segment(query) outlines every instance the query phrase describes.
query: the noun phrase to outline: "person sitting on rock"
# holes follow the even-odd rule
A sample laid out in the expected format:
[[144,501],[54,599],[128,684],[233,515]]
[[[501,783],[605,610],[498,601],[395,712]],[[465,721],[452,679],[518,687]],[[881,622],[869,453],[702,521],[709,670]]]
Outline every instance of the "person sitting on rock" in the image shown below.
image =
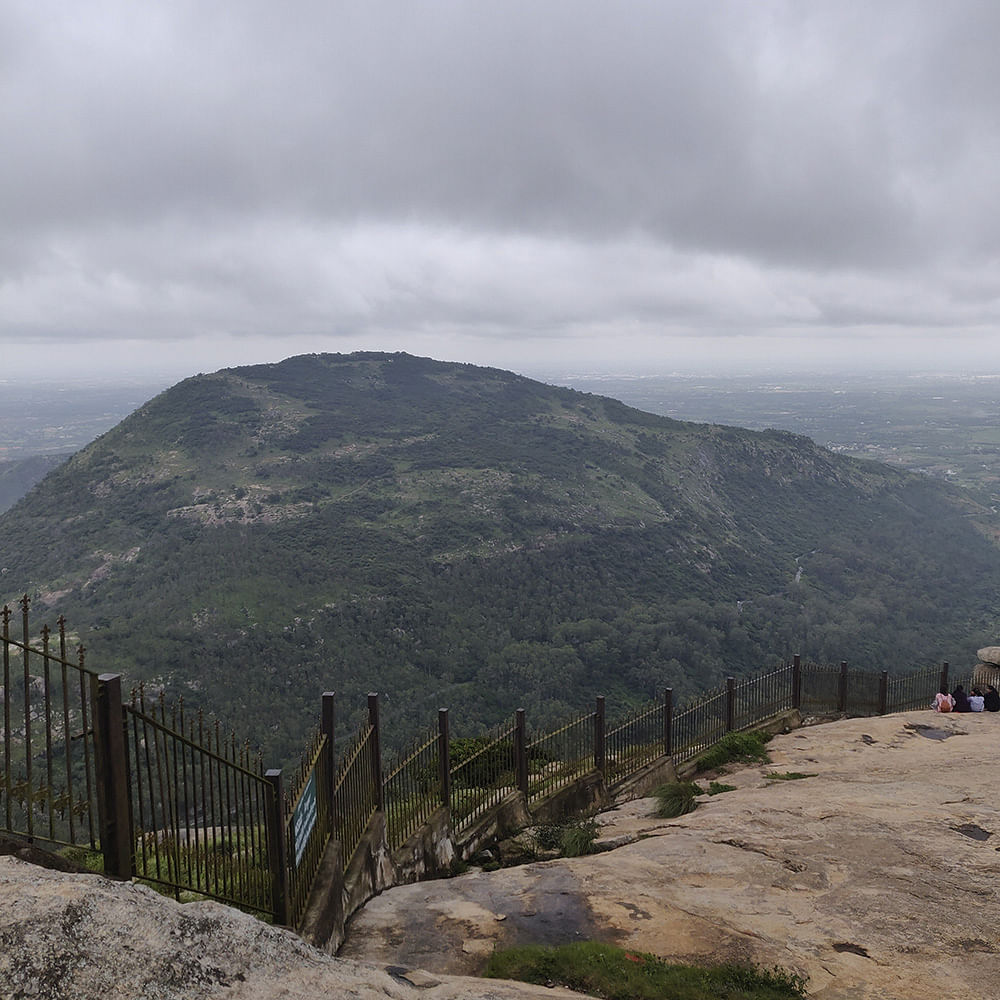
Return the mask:
[[952,693],[952,697],[954,705],[954,712],[971,712],[968,695],[964,690],[963,685],[959,684]]
[[951,695],[948,693],[946,688],[942,686],[941,690],[936,694],[935,699],[931,706],[936,712],[951,712],[954,707],[954,701]]
[[983,695],[978,688],[973,688],[969,697],[969,704],[971,712],[980,712],[984,711],[984,704],[985,700]]
[[987,690],[984,696],[984,707],[986,711],[995,712],[1000,710],[1000,694],[994,685],[987,685]]

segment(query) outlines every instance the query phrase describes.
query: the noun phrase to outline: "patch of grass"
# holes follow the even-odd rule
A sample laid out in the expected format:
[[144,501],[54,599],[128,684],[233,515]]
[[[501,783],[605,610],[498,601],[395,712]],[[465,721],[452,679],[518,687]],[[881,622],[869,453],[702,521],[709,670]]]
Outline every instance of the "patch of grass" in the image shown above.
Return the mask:
[[509,979],[544,985],[559,985],[608,1000],[729,1000],[799,1000],[806,997],[804,978],[777,967],[769,970],[751,966],[725,965],[706,967],[670,964],[651,954],[626,950],[594,942],[579,942],[559,947],[527,946],[498,951],[492,955],[484,973],[485,977]]
[[782,781],[799,780],[819,776],[815,773],[787,772],[770,772],[764,776],[769,780]]
[[676,782],[660,786],[654,792],[654,796],[657,800],[657,806],[654,812],[655,816],[661,818],[673,818],[692,812],[697,806],[696,797],[703,794],[703,790],[694,782]]
[[574,821],[565,825],[560,841],[560,846],[564,857],[577,857],[595,853],[594,845],[598,832],[597,822],[591,818]]
[[558,850],[564,857],[576,857],[594,853],[594,845],[598,832],[598,826],[593,817],[568,821],[564,823],[542,824],[537,827],[534,834],[535,843],[540,850]]
[[104,869],[104,858],[102,852],[98,850],[93,850],[85,846],[78,845],[74,846],[65,846],[59,849],[58,853],[73,863],[89,869],[96,872],[103,873]]
[[766,747],[771,738],[770,734],[757,731],[727,733],[722,739],[696,761],[697,770],[712,770],[733,762],[765,762],[769,759]]
[[736,786],[712,780],[709,784],[707,791],[708,795],[712,796],[726,792],[731,791],[736,789]]

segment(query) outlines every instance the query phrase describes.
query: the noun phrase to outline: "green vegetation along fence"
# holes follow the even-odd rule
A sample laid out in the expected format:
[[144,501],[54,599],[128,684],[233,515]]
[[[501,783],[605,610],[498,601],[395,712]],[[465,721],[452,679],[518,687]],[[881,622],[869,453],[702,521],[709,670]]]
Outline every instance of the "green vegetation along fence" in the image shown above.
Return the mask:
[[65,623],[60,617],[56,639],[46,625],[31,642],[28,597],[23,597],[18,634],[13,634],[11,608],[2,608],[3,710],[0,830],[56,847],[72,846],[100,853],[109,876],[141,879],[181,899],[193,895],[215,898],[299,928],[327,845],[336,838],[345,869],[362,844],[372,817],[383,812],[390,849],[399,849],[442,809],[459,841],[512,795],[521,794],[529,810],[547,797],[589,775],[599,775],[611,790],[664,756],[679,764],[700,756],[728,732],[751,727],[794,707],[807,714],[870,715],[925,707],[948,677],[948,665],[890,679],[887,673],[801,663],[798,657],[776,670],[727,682],[677,710],[670,690],[608,727],[603,697],[592,710],[546,730],[530,731],[523,710],[482,737],[451,738],[448,710],[439,711],[438,726],[383,766],[378,694],[369,695],[367,721],[335,759],[335,695],[322,695],[320,724],[287,780],[280,769],[264,770],[259,756],[199,713],[185,715],[183,702],[168,710],[161,693],[150,701],[142,687],[123,700],[120,676],[95,673],[85,665],[82,646],[69,658]]

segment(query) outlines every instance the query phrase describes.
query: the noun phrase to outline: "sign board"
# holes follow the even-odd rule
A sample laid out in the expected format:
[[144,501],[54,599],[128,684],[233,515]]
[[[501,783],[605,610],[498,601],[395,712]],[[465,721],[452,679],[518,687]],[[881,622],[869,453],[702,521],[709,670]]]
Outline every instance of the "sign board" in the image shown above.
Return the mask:
[[293,835],[295,854],[295,867],[299,865],[310,837],[315,827],[317,816],[316,774],[314,769],[308,779],[294,811],[293,820]]

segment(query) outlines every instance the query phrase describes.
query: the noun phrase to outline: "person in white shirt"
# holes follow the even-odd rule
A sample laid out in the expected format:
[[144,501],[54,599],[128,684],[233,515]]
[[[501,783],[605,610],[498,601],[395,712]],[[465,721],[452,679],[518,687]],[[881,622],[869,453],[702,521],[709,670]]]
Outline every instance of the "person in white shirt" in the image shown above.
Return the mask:
[[984,709],[984,697],[978,688],[974,688],[969,696],[969,704],[971,712],[982,712]]

